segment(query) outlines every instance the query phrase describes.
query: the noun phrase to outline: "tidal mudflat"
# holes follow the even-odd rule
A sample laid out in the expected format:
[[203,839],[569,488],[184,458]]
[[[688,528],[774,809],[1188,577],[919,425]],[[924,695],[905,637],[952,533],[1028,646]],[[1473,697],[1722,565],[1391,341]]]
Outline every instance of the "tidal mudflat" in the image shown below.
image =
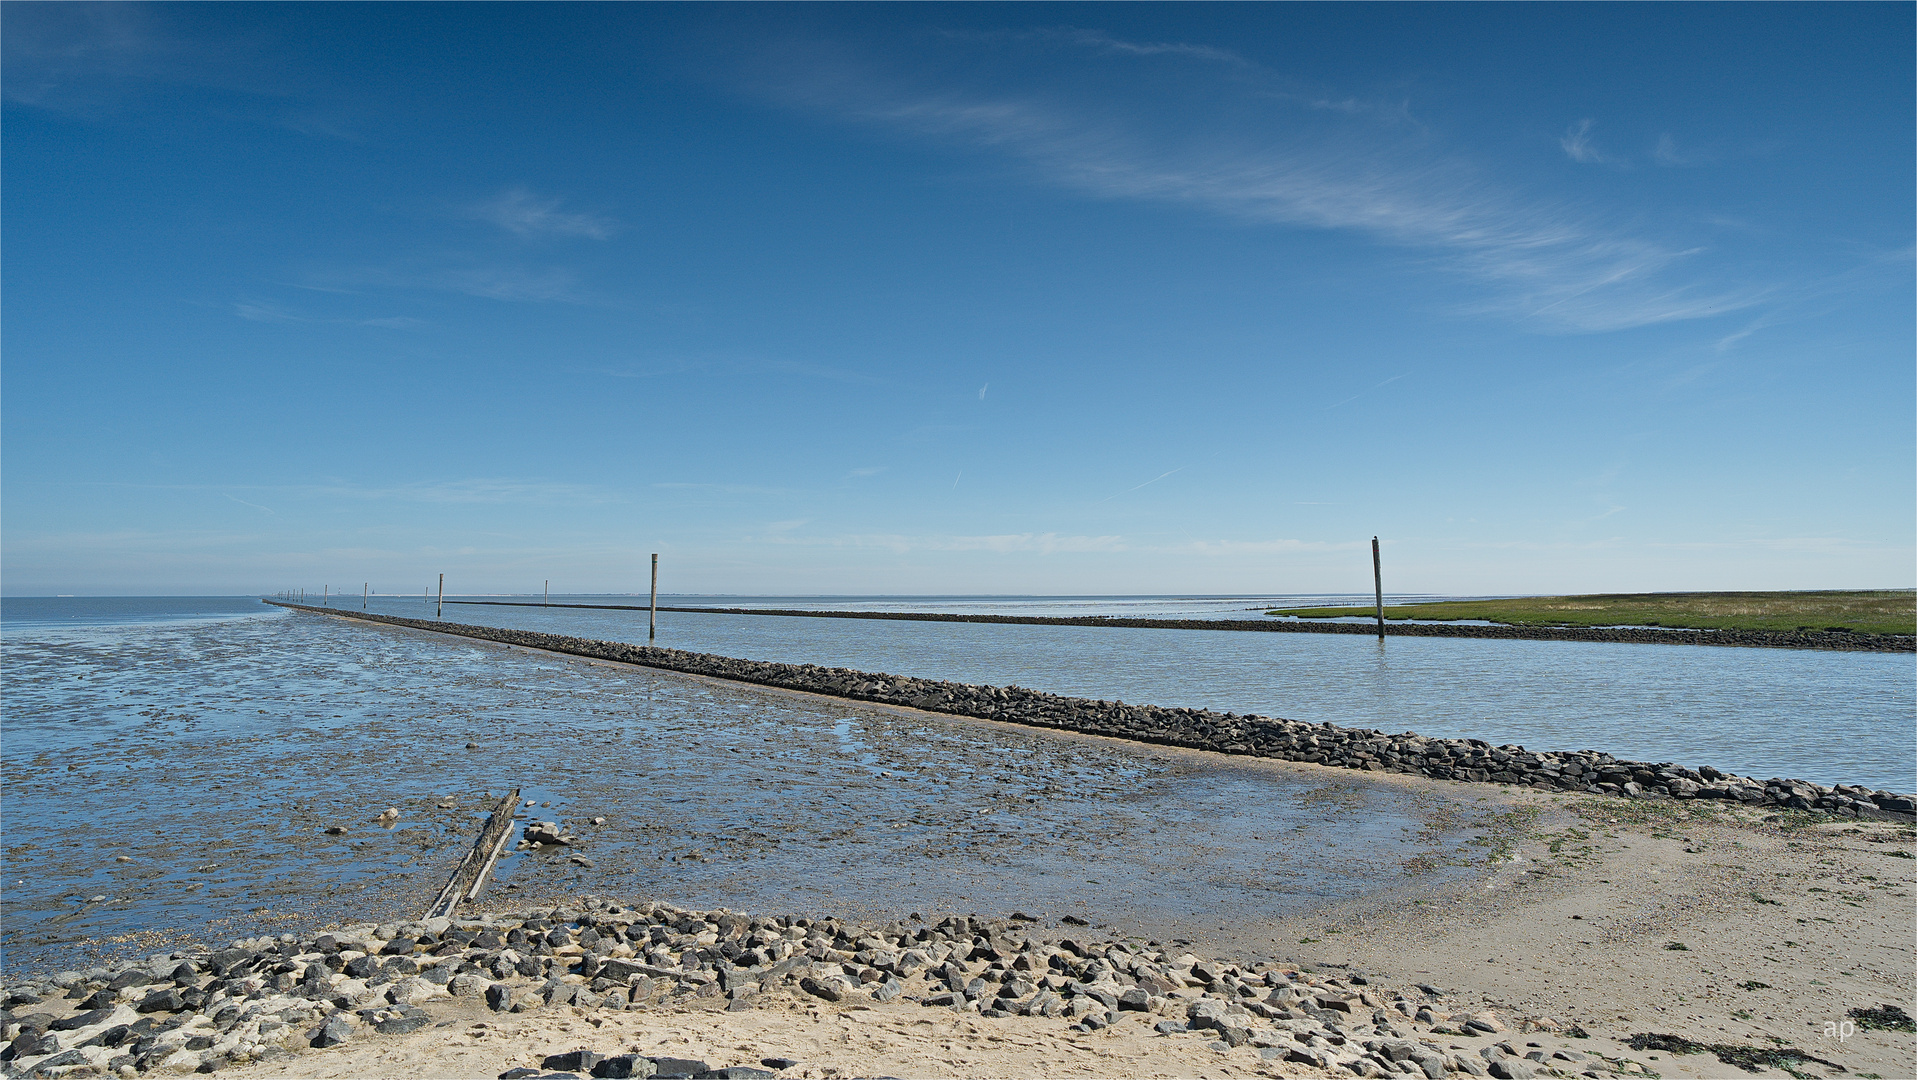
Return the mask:
[[[625,1063],[760,1063],[768,1074],[1271,1076],[1430,1074],[1743,1076],[1738,1060],[1777,1062],[1802,1075],[1903,1076],[1914,1060],[1907,1033],[1842,1025],[1910,1000],[1911,825],[1692,802],[1645,802],[1221,757],[749,687],[322,618],[272,614],[222,622],[9,635],[7,1022],[24,1063],[69,1059],[133,1069],[208,1063],[243,1076],[485,1075],[546,1068],[580,1049]],[[510,858],[475,924],[408,924],[466,846],[489,797],[514,785],[576,842]],[[145,959],[38,980],[31,974],[109,954]],[[907,935],[942,957],[909,973]],[[945,917],[977,912],[966,931]]]
[[558,820],[581,838],[575,848],[515,855],[502,864],[494,894],[515,901],[594,891],[761,911],[830,910],[880,920],[926,911],[1067,913],[1151,935],[1254,943],[1263,921],[1374,891],[1425,885],[1483,864],[1501,817],[1483,790],[1415,791],[1320,771],[835,702],[305,616],[276,614],[223,621],[8,634],[8,736],[3,756],[8,805],[6,964],[15,970],[163,948],[171,941],[302,929],[341,919],[415,917],[467,845],[487,800],[519,786],[533,818]]

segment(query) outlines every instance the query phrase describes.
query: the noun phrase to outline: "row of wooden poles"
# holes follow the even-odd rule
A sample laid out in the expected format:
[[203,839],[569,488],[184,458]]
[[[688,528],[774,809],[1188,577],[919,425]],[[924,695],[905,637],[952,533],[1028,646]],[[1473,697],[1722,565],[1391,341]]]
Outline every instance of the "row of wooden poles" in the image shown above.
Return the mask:
[[[651,556],[651,579],[648,639],[656,638],[659,555],[655,552]],[[424,594],[424,599],[435,604],[435,620],[443,617],[445,574],[439,573],[437,585],[437,600],[431,588]],[[306,597],[304,589],[294,588],[282,591],[277,595],[282,599],[296,603],[305,603]],[[370,592],[370,582],[363,583],[362,600],[362,610],[366,610]],[[550,605],[550,579],[544,582],[542,606]],[[330,586],[323,586],[322,606],[330,606]]]
[[[1383,609],[1380,544],[1378,537],[1374,536],[1371,543],[1374,569],[1374,589],[1377,632],[1380,641],[1385,639],[1385,623]],[[648,640],[656,638],[657,591],[659,555],[654,552],[651,556],[651,585]],[[445,575],[440,573],[438,583],[438,598],[435,605],[435,619],[440,618],[443,612]],[[304,602],[304,589],[282,591],[281,597],[298,602]],[[550,605],[550,579],[544,582],[542,605]],[[363,585],[362,610],[366,609],[367,599],[370,594],[370,582]],[[323,604],[330,604],[330,586],[323,586]],[[425,599],[432,600],[432,593],[429,589]]]

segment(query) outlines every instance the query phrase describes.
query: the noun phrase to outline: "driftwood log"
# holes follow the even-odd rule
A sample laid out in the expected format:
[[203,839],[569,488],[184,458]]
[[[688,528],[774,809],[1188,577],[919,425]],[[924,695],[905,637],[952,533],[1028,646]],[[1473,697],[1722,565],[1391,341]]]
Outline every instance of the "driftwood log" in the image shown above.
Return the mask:
[[423,918],[450,917],[461,902],[477,899],[511,835],[520,793],[519,789],[513,789],[496,807],[474,844]]

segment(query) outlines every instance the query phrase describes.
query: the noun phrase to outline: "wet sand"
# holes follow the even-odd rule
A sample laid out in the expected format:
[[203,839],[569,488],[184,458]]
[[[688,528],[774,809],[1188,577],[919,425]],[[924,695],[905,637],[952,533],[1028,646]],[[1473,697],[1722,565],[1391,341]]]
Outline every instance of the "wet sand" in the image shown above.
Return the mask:
[[[1245,926],[1368,893],[1427,887],[1483,863],[1501,821],[1499,800],[1485,789],[1379,785],[1349,773],[1056,733],[588,662],[421,633],[300,617],[121,637],[8,653],[16,672],[55,662],[85,673],[70,686],[9,704],[34,709],[41,726],[10,735],[5,761],[9,808],[7,968],[43,968],[166,948],[177,942],[302,929],[344,919],[416,917],[465,849],[491,799],[520,786],[534,818],[557,820],[580,839],[574,848],[517,855],[503,861],[493,895],[502,903],[581,893],[670,896],[681,903],[769,912],[824,910],[882,921],[918,911],[1069,913],[1129,934],[1269,947]],[[390,826],[373,820],[389,806],[401,812]]]
[[[1866,1076],[1917,1075],[1917,1037],[1870,1031],[1824,1037],[1853,1008],[1912,1002],[1913,828],[1692,803],[1637,803],[1167,750],[566,659],[443,638],[308,620],[237,642],[185,636],[133,666],[110,654],[59,708],[101,718],[102,728],[7,757],[9,800],[40,799],[41,828],[10,831],[8,962],[64,960],[90,948],[139,953],[209,936],[414,916],[466,844],[487,794],[517,783],[581,838],[577,847],[510,859],[494,907],[587,892],[670,903],[883,919],[906,913],[1037,911],[1057,936],[1067,913],[1102,926],[1099,936],[1154,939],[1205,955],[1439,986],[1463,1011],[1492,1010],[1515,1049],[1572,1050],[1603,1066],[1678,1076],[1747,1075],[1711,1057],[1629,1049],[1629,1038],[1651,1032],[1737,1045],[1795,1046]],[[1130,1024],[1079,1034],[1031,1017],[982,1020],[899,1003],[864,1006],[799,999],[737,1014],[693,1002],[662,1011],[598,1014],[566,1008],[503,1017],[447,1002],[446,1025],[234,1070],[237,1075],[361,1076],[488,1075],[573,1047],[674,1052],[734,1061],[784,1054],[806,1061],[793,1075],[1316,1075],[1316,1070]],[[190,695],[101,712],[113,696],[133,697],[155,664],[179,665],[200,680]],[[341,656],[311,679],[247,679],[285,664],[262,650]],[[116,894],[60,923],[63,900],[104,884]],[[1427,1032],[1425,1042],[1474,1052],[1482,1041]],[[390,830],[370,820],[388,804],[403,811]],[[250,914],[218,924],[203,917],[252,904]]]
[[[1797,1076],[1909,1077],[1917,1074],[1917,1036],[1901,1032],[1837,1029],[1852,1009],[1910,1002],[1914,991],[1911,955],[1913,829],[1900,824],[1767,821],[1745,810],[1665,804],[1618,813],[1616,801],[1579,796],[1529,796],[1528,827],[1513,837],[1496,870],[1404,902],[1368,899],[1265,923],[1306,976],[1365,977],[1372,988],[1427,983],[1441,992],[1436,1023],[1393,1020],[1434,1052],[1476,1059],[1489,1044],[1541,1056],[1563,1076],[1742,1077],[1752,1073],[1706,1052],[1681,1054],[1631,1043],[1646,1034],[1676,1035],[1697,1043],[1775,1051],[1794,1047],[1812,1059],[1789,1063]],[[1126,1077],[1349,1076],[1351,1072],[1262,1057],[1255,1046],[1226,1047],[1206,1033],[1157,1035],[1142,1013],[1095,1032],[1071,1032],[1064,1021],[1022,1016],[990,1019],[904,1002],[826,1002],[802,995],[765,995],[748,1011],[726,1011],[723,998],[695,999],[651,1011],[619,1012],[565,1007],[504,1016],[458,1000],[432,1006],[439,1025],[399,1037],[368,1036],[347,1045],[229,1070],[240,1077],[491,1076],[572,1049],[696,1057],[721,1065],[781,1056],[801,1062],[779,1075],[817,1080],[840,1076],[1122,1076]],[[1466,1017],[1487,1019],[1498,1031],[1467,1034],[1457,1029]]]

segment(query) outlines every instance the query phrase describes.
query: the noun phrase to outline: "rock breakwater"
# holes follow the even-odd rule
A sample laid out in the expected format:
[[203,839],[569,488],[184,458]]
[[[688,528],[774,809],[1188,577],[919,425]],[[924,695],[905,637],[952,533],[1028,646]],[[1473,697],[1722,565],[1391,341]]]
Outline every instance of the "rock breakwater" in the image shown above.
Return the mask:
[[[1045,930],[1034,917],[913,919],[871,928],[828,917],[764,917],[586,897],[559,906],[383,925],[361,923],[306,937],[285,934],[175,951],[145,959],[0,986],[0,1071],[10,1078],[207,1072],[439,1025],[442,1016],[551,1010],[650,1010],[707,998],[736,1012],[798,999],[837,1003],[911,1003],[992,1018],[1038,1016],[1083,1033],[1130,1022],[1164,1035],[1193,1035],[1220,1049],[1251,1045],[1266,1059],[1368,1077],[1397,1075],[1410,1063],[1425,1077],[1567,1074],[1604,1063],[1598,1056],[1562,1051],[1549,1064],[1499,1038],[1508,1026],[1557,1031],[1558,1021],[1458,1010],[1428,983],[1388,989],[1355,970],[1313,971],[1271,962],[1238,964],[1150,944],[1101,940],[1063,924]],[[545,1069],[598,1077],[772,1077],[801,1063],[779,1057],[735,1065],[621,1052],[573,1049],[545,1057]],[[1487,1040],[1453,1051],[1422,1036]],[[500,1074],[509,1078],[542,1075],[519,1067]]]
[[1410,773],[1443,780],[1521,785],[1547,790],[1576,791],[1639,799],[1704,799],[1859,817],[1917,821],[1917,797],[1852,785],[1824,785],[1788,778],[1754,779],[1711,768],[1624,760],[1599,751],[1530,751],[1515,745],[1494,746],[1483,740],[1431,738],[1268,717],[1077,698],[1026,689],[920,679],[807,664],[795,665],[517,630],[282,604],[296,610],[760,685],[949,714],[1201,750],[1379,772]]

